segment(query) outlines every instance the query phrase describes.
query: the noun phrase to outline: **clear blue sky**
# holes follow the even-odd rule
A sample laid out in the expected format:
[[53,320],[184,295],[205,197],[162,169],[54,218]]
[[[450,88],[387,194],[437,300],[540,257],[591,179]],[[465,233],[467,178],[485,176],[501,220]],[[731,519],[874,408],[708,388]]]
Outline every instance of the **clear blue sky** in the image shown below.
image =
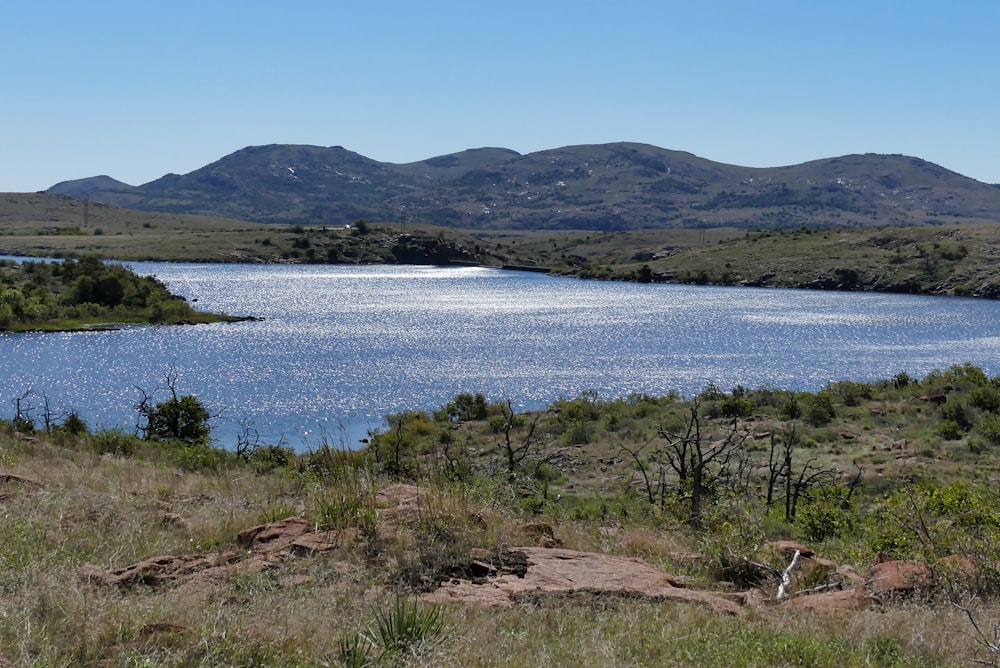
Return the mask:
[[718,161],[754,166],[774,166],[857,152],[900,153],[919,156],[982,181],[1000,184],[1000,1],[846,0],[727,0],[505,1],[301,0],[297,2],[9,0],[0,4],[0,191],[35,191],[63,180],[106,174],[137,186],[170,172],[187,173],[245,146],[274,143],[339,145],[381,161],[410,162],[473,147],[502,146],[524,153],[572,144],[635,141],[691,152]]

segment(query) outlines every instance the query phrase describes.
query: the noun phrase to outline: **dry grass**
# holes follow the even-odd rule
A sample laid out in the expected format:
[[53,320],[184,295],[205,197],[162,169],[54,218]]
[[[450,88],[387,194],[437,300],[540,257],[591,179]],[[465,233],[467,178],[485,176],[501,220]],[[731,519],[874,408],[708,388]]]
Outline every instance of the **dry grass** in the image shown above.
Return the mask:
[[[0,434],[0,474],[37,481],[40,485],[8,481],[0,486],[0,664],[25,665],[339,665],[339,639],[371,622],[376,612],[415,592],[400,576],[407,564],[433,568],[449,556],[444,553],[522,544],[533,534],[522,526],[531,519],[552,522],[555,537],[567,547],[641,557],[676,572],[703,543],[698,535],[677,527],[533,517],[495,502],[497,495],[474,486],[430,485],[413,504],[376,495],[391,482],[354,467],[322,479],[284,471],[260,475],[240,466],[213,473],[184,472],[154,461],[115,458],[34,441],[19,440]],[[826,616],[768,607],[750,610],[745,618],[722,618],[700,607],[629,598],[576,595],[523,601],[510,610],[445,607],[445,643],[397,658],[401,665],[480,666],[892,665],[909,666],[961,665],[969,656],[968,621],[946,605],[904,605]],[[238,530],[296,511],[314,522],[363,523],[375,519],[379,540],[355,531],[332,553],[283,559],[275,569],[209,582],[116,589],[89,584],[78,574],[85,563],[113,569],[157,554],[206,553],[232,548]],[[166,512],[179,514],[184,524],[164,522]],[[985,620],[996,614],[986,606],[977,612]],[[351,511],[331,515],[333,506]]]

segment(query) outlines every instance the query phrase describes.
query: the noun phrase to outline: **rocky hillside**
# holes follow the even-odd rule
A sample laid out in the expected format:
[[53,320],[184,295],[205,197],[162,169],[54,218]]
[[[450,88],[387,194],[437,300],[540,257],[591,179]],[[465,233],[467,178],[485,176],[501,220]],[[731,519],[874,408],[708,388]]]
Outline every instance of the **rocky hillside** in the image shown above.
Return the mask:
[[694,155],[643,144],[619,143],[565,147],[523,155],[503,148],[474,149],[408,164],[381,163],[340,147],[277,145],[247,147],[186,175],[170,174],[141,186],[132,187],[105,176],[58,183],[49,192],[147,211],[212,215],[270,223],[341,225],[360,218],[378,221],[413,221],[464,228],[497,229],[582,229],[605,230],[731,226],[760,229],[812,226],[857,227],[1000,219],[1000,187],[982,183],[920,159],[898,155],[852,155],[775,168],[750,168],[714,162]]

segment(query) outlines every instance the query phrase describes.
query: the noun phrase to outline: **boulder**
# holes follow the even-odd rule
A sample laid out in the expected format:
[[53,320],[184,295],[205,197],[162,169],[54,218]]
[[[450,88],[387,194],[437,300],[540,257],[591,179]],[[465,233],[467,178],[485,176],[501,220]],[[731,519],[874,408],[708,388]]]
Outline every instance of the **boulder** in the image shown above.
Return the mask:
[[873,565],[866,579],[866,587],[868,591],[877,596],[903,595],[912,593],[917,589],[929,585],[931,580],[931,571],[926,565],[918,561],[902,560],[885,560]]
[[810,557],[814,556],[814,552],[807,547],[793,540],[779,540],[766,543],[762,546],[762,550],[776,553],[785,556],[790,560],[793,558],[796,551],[800,552],[800,557]]

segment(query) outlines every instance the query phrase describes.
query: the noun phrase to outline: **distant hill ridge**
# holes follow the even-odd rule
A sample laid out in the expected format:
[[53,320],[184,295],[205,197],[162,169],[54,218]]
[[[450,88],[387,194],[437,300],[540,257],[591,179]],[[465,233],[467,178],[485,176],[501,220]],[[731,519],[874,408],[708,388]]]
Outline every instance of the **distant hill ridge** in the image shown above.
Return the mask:
[[417,221],[464,228],[505,229],[580,229],[613,230],[734,225],[749,228],[892,225],[966,221],[1000,221],[1000,187],[984,184],[916,157],[877,154],[849,155],[774,168],[751,168],[715,162],[687,153],[634,142],[562,147],[523,155],[506,148],[477,148],[407,164],[381,163],[339,146],[275,145],[246,147],[185,175],[169,174],[142,186],[130,186],[105,175],[59,183],[46,192],[147,211],[212,215],[262,222],[340,225],[361,218],[376,221]]

